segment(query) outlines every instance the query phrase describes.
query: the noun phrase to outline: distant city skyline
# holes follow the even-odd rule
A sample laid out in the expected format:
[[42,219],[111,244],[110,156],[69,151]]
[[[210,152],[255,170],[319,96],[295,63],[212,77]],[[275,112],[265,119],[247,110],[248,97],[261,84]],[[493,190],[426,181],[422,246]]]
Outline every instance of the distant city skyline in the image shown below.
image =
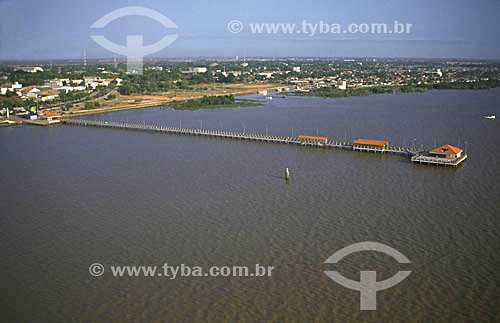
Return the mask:
[[[125,45],[127,35],[143,35],[145,45],[153,44],[168,34],[178,34],[179,38],[166,49],[145,58],[206,57],[369,57],[500,59],[500,42],[497,35],[500,30],[500,22],[495,18],[500,9],[500,1],[485,0],[474,3],[462,0],[424,1],[408,3],[393,0],[383,1],[346,1],[342,2],[322,1],[309,2],[293,1],[192,1],[188,2],[156,1],[101,1],[71,2],[53,1],[49,2],[0,0],[0,60],[36,60],[81,59],[84,48],[89,61],[99,58],[113,59],[114,54],[98,45],[89,36],[97,33],[89,27],[97,20],[113,10],[128,6],[143,6],[157,11],[168,17],[177,25],[178,29],[167,29],[156,21],[146,17],[134,16],[119,18],[97,32],[117,44]],[[412,31],[408,34],[316,34],[313,38],[303,34],[253,34],[247,26],[251,23],[287,23],[299,25],[305,20],[312,23],[323,21],[330,24],[391,23],[395,21],[412,24]],[[240,20],[245,28],[239,33],[228,32],[228,23],[233,20]],[[121,62],[125,57],[117,55]]]

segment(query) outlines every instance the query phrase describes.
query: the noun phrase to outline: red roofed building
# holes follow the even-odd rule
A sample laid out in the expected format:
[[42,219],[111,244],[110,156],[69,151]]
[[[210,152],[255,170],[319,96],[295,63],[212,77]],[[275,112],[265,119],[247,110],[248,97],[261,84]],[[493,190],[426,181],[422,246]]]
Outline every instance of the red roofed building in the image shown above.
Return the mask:
[[107,86],[115,79],[111,78],[107,78],[103,80],[102,81],[103,85]]
[[390,144],[388,143],[390,142],[381,140],[362,139],[358,139],[353,141],[353,143],[357,145],[368,146],[382,147],[386,147]]
[[323,137],[311,136],[300,135],[299,137],[300,139],[313,140],[317,140],[326,142],[328,139],[327,137]]
[[301,135],[297,138],[299,138],[300,142],[301,145],[314,146],[321,146],[327,143],[328,139],[327,137],[309,136]]
[[380,152],[384,152],[386,148],[390,147],[389,146],[389,142],[387,141],[382,140],[362,139],[358,139],[353,141],[353,145],[352,146],[353,150],[358,151]]
[[429,164],[458,166],[462,162],[469,156],[461,149],[447,144],[435,148],[427,152],[423,152],[417,153],[410,158],[414,162]]
[[446,144],[445,145],[438,147],[435,148],[429,151],[429,153],[436,157],[445,158],[459,158],[461,155],[463,151],[462,149]]
[[51,121],[55,118],[59,118],[60,116],[61,115],[51,112],[48,111],[41,114],[38,116],[42,119],[45,119],[49,121]]

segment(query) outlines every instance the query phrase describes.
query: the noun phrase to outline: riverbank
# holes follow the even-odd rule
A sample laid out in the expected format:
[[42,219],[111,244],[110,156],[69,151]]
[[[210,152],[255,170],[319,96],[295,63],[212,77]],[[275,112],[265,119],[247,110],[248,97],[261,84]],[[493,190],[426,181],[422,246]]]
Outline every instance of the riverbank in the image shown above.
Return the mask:
[[209,91],[193,91],[175,92],[170,96],[159,95],[155,94],[149,95],[121,95],[114,101],[99,100],[101,107],[90,109],[73,109],[61,113],[62,117],[76,117],[106,113],[135,109],[140,109],[149,107],[174,105],[173,108],[178,110],[187,110],[210,109],[226,107],[251,106],[258,106],[264,103],[257,100],[237,99],[235,103],[220,105],[206,105],[188,109],[179,107],[175,108],[175,103],[185,102],[189,100],[197,99],[201,99],[205,96],[220,96],[231,95],[235,96],[253,94],[261,90],[273,91],[282,87],[281,84],[233,84],[230,86],[223,86],[219,88],[217,92],[213,94]]
[[307,92],[299,91],[290,93],[287,95],[306,96],[313,96],[335,98],[355,96],[366,96],[374,94],[393,93],[420,93],[432,90],[444,90],[449,89],[480,90],[500,87],[500,81],[496,80],[487,80],[489,81],[465,82],[439,83],[430,85],[408,86],[385,86],[371,87],[349,88],[344,90],[335,88],[327,87],[315,89]]

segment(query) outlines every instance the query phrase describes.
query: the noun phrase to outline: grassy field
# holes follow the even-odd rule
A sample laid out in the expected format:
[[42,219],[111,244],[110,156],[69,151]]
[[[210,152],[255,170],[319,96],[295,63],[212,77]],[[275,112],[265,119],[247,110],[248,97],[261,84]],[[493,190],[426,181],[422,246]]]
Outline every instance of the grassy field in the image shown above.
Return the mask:
[[[85,107],[84,103],[75,104],[69,111],[71,115],[84,115],[114,111],[170,104],[174,101],[178,102],[190,99],[200,98],[204,96],[235,95],[253,94],[261,90],[279,88],[280,84],[267,83],[247,84],[233,84],[208,83],[204,84],[199,84],[192,86],[188,89],[172,89],[167,92],[152,93],[147,95],[121,95],[116,91],[112,91],[116,98],[111,100],[104,98],[100,98],[92,102],[98,102],[100,106],[90,109]],[[245,106],[251,105],[248,101]],[[236,104],[233,106],[238,106],[243,104]]]

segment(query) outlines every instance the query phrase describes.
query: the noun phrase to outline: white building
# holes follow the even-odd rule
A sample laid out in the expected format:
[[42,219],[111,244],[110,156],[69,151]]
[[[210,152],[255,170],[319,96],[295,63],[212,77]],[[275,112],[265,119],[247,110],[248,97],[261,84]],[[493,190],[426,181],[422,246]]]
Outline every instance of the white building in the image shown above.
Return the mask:
[[16,67],[15,66],[14,71],[22,71],[32,73],[38,72],[42,72],[44,71],[42,67],[36,66],[34,67]]
[[343,80],[339,82],[338,89],[345,90],[347,89],[347,82],[344,80]]
[[53,90],[64,91],[66,94],[70,92],[74,91],[74,87],[70,86],[61,86],[63,87],[59,87],[53,88]]
[[301,67],[299,66],[294,66],[293,68],[292,66],[292,71],[295,72],[299,73],[300,71],[301,73]]
[[258,75],[262,76],[266,76],[264,77],[268,78],[272,77],[273,73],[274,72],[260,72],[262,73],[258,73]]
[[109,84],[115,79],[111,78],[106,78],[108,79],[105,79],[101,81],[103,83],[101,84],[105,86],[109,86]]
[[38,88],[30,87],[26,87],[16,92],[17,95],[21,97],[36,98],[37,98],[40,91]]
[[225,77],[226,77],[231,74],[235,77],[239,76],[243,73],[240,71],[232,71],[228,72],[221,72],[221,74]]
[[203,73],[207,72],[207,68],[205,67],[195,67],[191,70],[195,73]]
[[13,83],[9,89],[10,91],[14,91],[18,89],[21,89],[22,88],[22,84],[21,84],[16,81],[14,84]]
[[97,79],[94,77],[84,77],[84,81],[85,85],[89,85],[95,81]]
[[21,84],[16,81],[16,82],[8,87],[4,87],[0,88],[0,94],[2,95],[6,95],[7,93],[7,91],[14,92],[19,92],[17,91],[23,88],[22,84]]
[[52,79],[54,80],[45,80],[44,84],[45,86],[54,87],[58,87],[63,86],[63,82],[57,79]]
[[53,100],[58,98],[60,96],[57,94],[51,94],[41,97],[41,100],[42,102],[49,101]]

